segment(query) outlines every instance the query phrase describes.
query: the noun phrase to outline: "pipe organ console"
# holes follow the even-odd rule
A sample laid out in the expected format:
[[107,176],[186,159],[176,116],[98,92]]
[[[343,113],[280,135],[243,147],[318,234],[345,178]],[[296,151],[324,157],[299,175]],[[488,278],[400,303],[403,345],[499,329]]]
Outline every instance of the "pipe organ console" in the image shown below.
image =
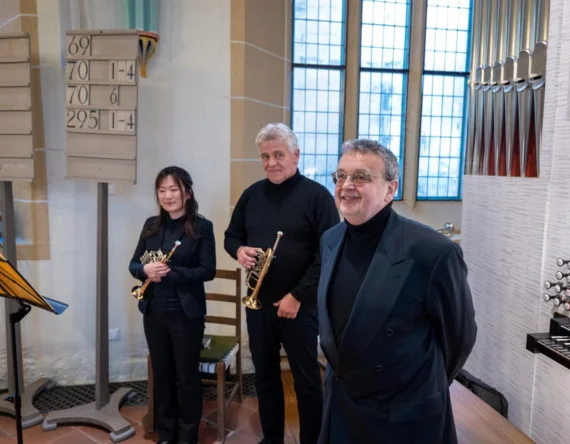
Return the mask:
[[526,349],[534,353],[541,353],[557,362],[565,367],[570,369],[570,317],[556,312],[550,322],[550,328],[548,333],[535,333],[527,335]]
[[482,0],[474,3],[472,30],[472,61],[469,85],[469,107],[465,175],[481,175],[538,177],[542,129],[550,0]]
[[[556,311],[550,322],[549,333],[537,333],[527,334],[526,349],[534,353],[541,353],[566,367],[570,369],[570,317],[565,314]],[[544,281],[544,287],[548,290],[553,290],[555,294],[549,292],[545,292],[542,297],[544,302],[552,303],[554,307],[561,308],[566,312],[570,312],[570,272],[558,270],[555,275],[557,281]],[[570,260],[558,258],[556,262],[557,266],[562,267],[566,266],[570,271]]]

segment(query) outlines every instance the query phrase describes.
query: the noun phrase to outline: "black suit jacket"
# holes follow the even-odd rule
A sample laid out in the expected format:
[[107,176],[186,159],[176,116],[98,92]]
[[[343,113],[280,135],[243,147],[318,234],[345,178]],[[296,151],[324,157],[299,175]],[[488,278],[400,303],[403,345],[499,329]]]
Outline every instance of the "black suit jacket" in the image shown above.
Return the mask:
[[318,291],[319,307],[320,343],[328,362],[325,381],[323,425],[319,444],[413,443],[428,444],[455,443],[457,439],[449,393],[449,386],[467,359],[475,343],[477,329],[471,295],[467,280],[467,269],[459,246],[433,229],[402,217],[392,211],[369,268],[360,288],[340,345],[335,344],[328,313],[326,300],[339,252],[342,246],[346,225],[342,223],[327,231],[321,239],[322,269]]
[[[215,242],[212,222],[201,216],[197,216],[195,226],[199,236],[196,240],[190,238],[182,231],[179,238],[181,243],[173,254],[169,263],[171,271],[162,279],[161,283],[151,283],[145,293],[145,298],[139,302],[139,309],[144,315],[148,304],[148,297],[152,297],[153,287],[162,283],[175,284],[182,308],[189,318],[201,317],[206,315],[206,303],[204,282],[213,280],[216,272],[216,261]],[[143,282],[147,279],[140,258],[146,250],[155,251],[161,248],[162,229],[156,235],[146,240],[142,238],[142,232],[132,259],[129,266],[129,270],[132,276]],[[156,219],[157,216],[147,219],[143,228],[152,221]],[[162,250],[165,255],[170,252]]]

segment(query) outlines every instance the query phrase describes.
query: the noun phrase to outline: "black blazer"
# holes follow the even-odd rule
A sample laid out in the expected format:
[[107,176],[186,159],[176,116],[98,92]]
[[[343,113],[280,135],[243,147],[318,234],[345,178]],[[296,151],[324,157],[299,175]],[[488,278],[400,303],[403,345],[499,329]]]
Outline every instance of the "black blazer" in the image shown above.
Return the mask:
[[[360,288],[340,345],[335,342],[327,309],[327,294],[346,228],[342,223],[325,232],[321,241],[322,269],[318,291],[319,307],[320,343],[328,362],[324,385],[324,404],[323,425],[319,444],[365,444],[369,443],[448,444],[457,442],[449,391],[449,386],[467,359],[474,345],[477,331],[474,309],[461,248],[443,235],[428,227],[402,217],[392,211],[372,261]],[[332,422],[334,435],[329,434]]]
[[[179,239],[181,243],[173,254],[169,263],[170,271],[166,276],[162,278],[162,282],[173,283],[177,286],[180,303],[186,315],[190,318],[206,316],[206,303],[204,282],[213,280],[216,272],[216,262],[215,241],[212,222],[201,216],[197,216],[195,224],[198,239],[190,239],[182,230]],[[157,250],[161,247],[162,229],[154,236],[146,240],[142,238],[142,232],[129,267],[129,271],[133,277],[143,282],[147,279],[140,260],[145,251]],[[148,295],[152,296],[153,287],[161,283],[150,283],[143,300],[139,301],[139,309],[144,315],[148,304]],[[143,230],[152,221],[157,219],[157,215],[148,219],[145,223]],[[170,252],[162,250],[165,255]]]

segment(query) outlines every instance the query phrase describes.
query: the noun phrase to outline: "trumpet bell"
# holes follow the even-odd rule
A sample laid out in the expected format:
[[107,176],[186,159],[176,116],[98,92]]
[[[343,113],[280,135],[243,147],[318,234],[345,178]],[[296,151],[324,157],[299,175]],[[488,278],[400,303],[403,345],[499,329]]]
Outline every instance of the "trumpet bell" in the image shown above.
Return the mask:
[[139,286],[134,286],[131,291],[131,295],[137,299],[137,300],[141,300],[143,298],[143,294],[141,294],[141,287]]
[[255,310],[257,310],[261,309],[262,305],[259,301],[258,299],[250,297],[251,296],[247,296],[242,298],[242,301],[244,305],[248,308]]

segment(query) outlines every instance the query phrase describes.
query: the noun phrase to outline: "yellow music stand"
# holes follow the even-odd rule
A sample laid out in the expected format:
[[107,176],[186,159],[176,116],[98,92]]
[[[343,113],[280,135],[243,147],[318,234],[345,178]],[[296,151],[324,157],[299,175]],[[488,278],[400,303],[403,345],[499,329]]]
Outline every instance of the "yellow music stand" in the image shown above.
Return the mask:
[[[16,324],[20,322],[31,310],[31,306],[35,306],[52,313],[58,315],[62,314],[69,305],[46,297],[42,297],[4,256],[0,253],[0,297],[11,299],[16,301],[20,306],[19,310],[9,314],[12,345],[13,363],[14,375],[18,375],[18,364],[16,342]],[[15,377],[14,394],[8,397],[7,400],[15,404],[17,428],[17,440],[18,444],[23,444],[21,405],[19,378]]]

